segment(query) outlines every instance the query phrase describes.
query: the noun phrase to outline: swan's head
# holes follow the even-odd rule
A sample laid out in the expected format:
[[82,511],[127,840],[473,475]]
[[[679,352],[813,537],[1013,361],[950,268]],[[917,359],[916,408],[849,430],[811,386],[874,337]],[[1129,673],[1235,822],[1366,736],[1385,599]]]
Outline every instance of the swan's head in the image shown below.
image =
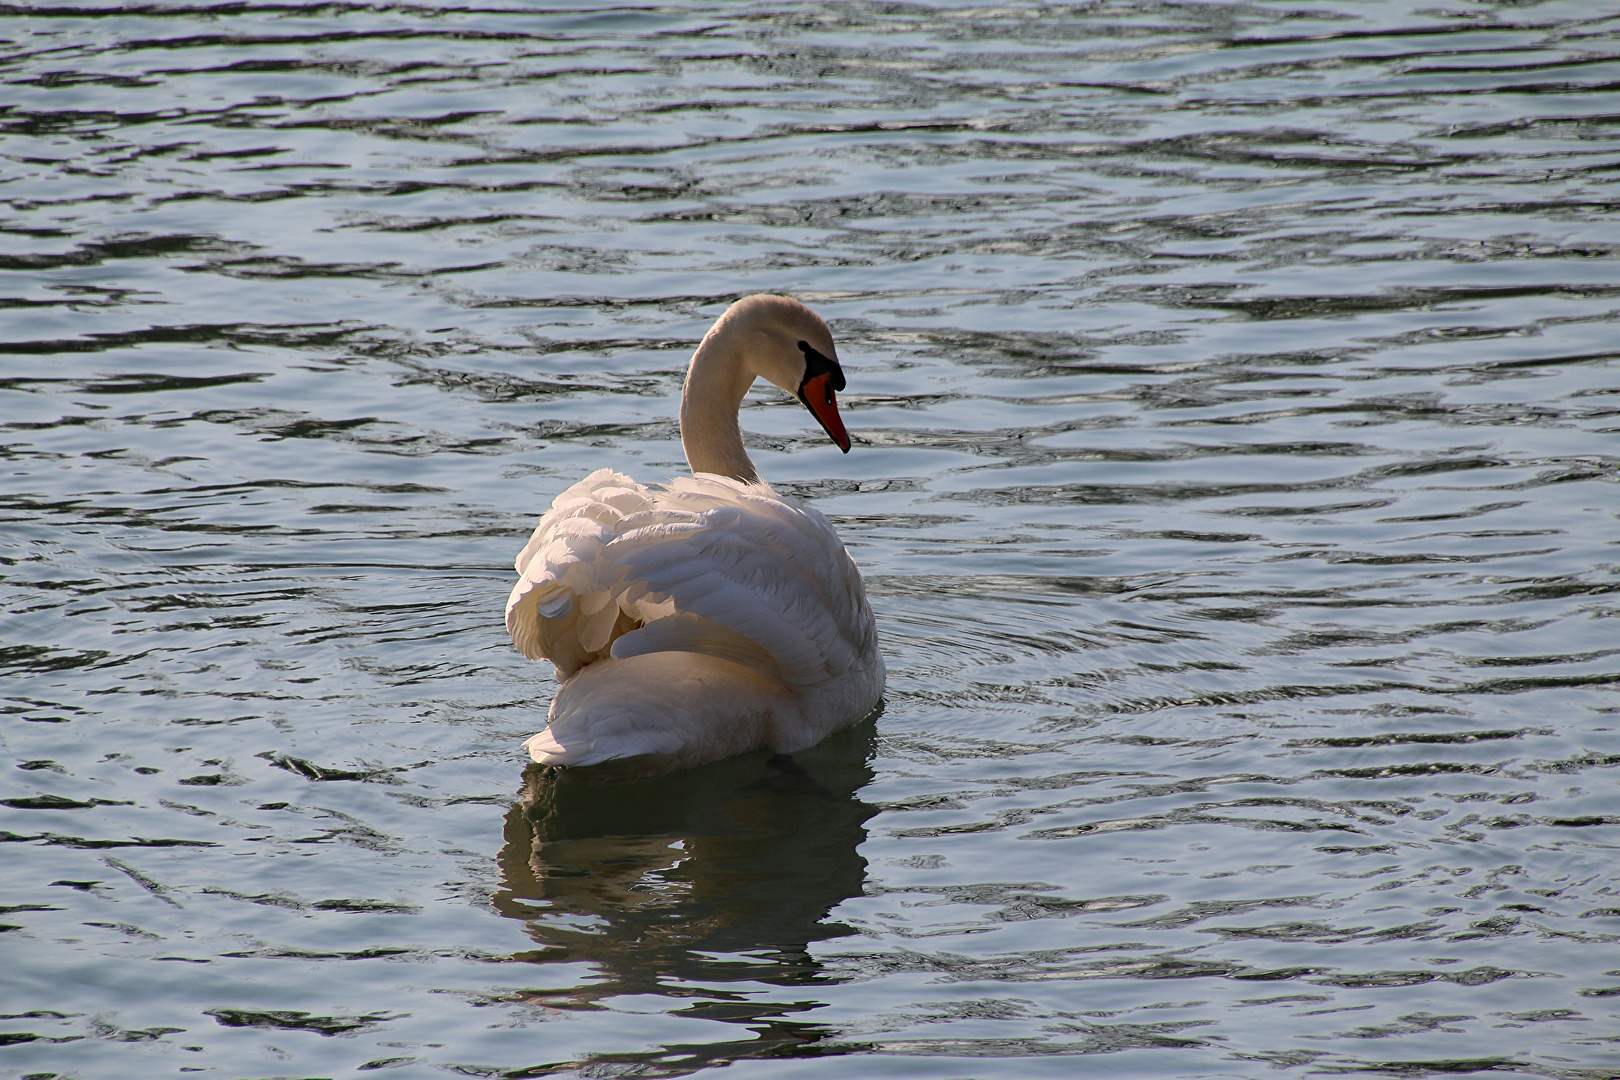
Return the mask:
[[823,320],[802,303],[785,296],[758,294],[737,301],[712,328],[709,335],[735,338],[752,376],[762,377],[799,399],[840,449],[847,454],[852,444],[837,409],[836,392],[844,389],[845,381],[830,331]]

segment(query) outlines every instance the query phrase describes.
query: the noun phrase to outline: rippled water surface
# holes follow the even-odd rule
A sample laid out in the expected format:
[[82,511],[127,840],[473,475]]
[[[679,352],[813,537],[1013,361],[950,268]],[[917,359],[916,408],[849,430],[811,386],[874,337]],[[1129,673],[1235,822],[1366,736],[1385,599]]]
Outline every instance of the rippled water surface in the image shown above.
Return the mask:
[[[1518,1074],[1587,1080],[1620,1074],[1620,576],[1618,572],[1620,12],[1612,3],[1467,3],[701,4],[583,9],[254,1],[6,7],[0,29],[0,1074],[37,1077],[626,1076],[1010,1078]],[[882,715],[780,768],[751,756],[665,779],[606,786],[526,768],[519,741],[540,727],[553,680],[510,648],[501,620],[513,555],[554,493],[604,464],[656,481],[683,470],[675,404],[690,349],[730,299],[761,289],[797,294],[832,322],[848,374],[846,458],[782,395],[758,390],[743,415],[762,474],[831,515],[866,574],[891,674]]]

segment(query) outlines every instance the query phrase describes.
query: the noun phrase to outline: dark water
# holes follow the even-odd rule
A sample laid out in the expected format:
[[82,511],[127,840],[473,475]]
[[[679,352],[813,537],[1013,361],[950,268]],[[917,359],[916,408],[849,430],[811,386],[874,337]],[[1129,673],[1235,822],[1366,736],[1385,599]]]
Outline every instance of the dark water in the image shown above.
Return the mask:
[[[1620,553],[1618,549],[1620,9],[1609,3],[729,4],[579,9],[241,2],[8,7],[0,18],[0,804],[0,1074],[33,1077],[659,1076],[956,1078],[1529,1075],[1587,1080],[1620,1074]],[[606,788],[526,771],[518,742],[540,726],[551,678],[511,650],[500,621],[514,554],[553,493],[603,464],[655,481],[681,470],[675,401],[689,349],[730,298],[760,289],[794,292],[832,321],[847,368],[854,453],[840,457],[801,411],[761,391],[743,416],[762,474],[831,514],[866,572],[891,673],[883,715],[778,769],[749,757],[664,780]]]

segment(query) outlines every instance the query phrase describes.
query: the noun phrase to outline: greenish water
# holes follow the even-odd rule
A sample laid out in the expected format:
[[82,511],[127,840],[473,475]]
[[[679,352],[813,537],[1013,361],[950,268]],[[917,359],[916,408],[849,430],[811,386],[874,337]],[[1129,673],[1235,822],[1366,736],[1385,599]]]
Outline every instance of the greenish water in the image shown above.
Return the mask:
[[[582,10],[349,3],[10,6],[0,23],[0,1075],[45,1078],[442,1076],[1035,1078],[1518,1075],[1593,1080],[1620,1072],[1620,735],[1617,544],[1620,10],[1602,3],[686,4]],[[684,470],[674,417],[686,358],[730,299],[762,289],[796,294],[832,323],[846,370],[847,457],[781,395],[757,390],[742,418],[763,476],[832,516],[866,576],[891,676],[882,715],[779,768],[750,756],[656,781],[603,786],[528,769],[518,743],[542,724],[552,677],[510,648],[501,620],[514,555],[554,493],[602,465],[654,482]]]

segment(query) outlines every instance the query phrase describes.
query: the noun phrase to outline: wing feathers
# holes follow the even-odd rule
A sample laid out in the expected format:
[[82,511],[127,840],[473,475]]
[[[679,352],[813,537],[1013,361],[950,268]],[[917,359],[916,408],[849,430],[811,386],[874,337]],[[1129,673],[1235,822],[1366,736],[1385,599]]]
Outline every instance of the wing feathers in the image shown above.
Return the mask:
[[615,660],[657,652],[685,652],[705,654],[741,664],[780,682],[782,677],[775,658],[757,643],[730,629],[691,612],[677,612],[671,616],[653,621],[614,640],[611,655]]
[[699,652],[730,660],[791,685],[809,685],[845,672],[870,646],[874,628],[854,564],[824,516],[759,486],[710,475],[677,479],[664,490],[647,490],[614,470],[600,469],[558,496],[515,562],[521,578],[508,601],[506,622],[515,644],[527,657],[552,659],[564,679],[592,660],[665,651]]

